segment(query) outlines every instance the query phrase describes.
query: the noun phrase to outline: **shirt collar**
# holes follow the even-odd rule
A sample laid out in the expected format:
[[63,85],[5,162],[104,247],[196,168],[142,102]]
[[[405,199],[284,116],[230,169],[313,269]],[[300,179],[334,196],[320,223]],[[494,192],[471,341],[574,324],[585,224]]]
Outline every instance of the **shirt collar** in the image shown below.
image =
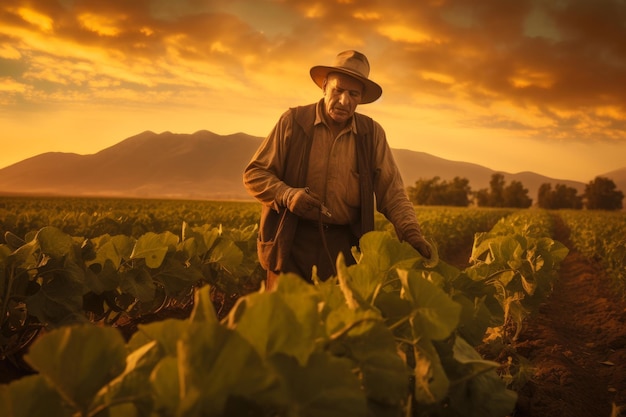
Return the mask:
[[[317,104],[316,107],[316,113],[314,125],[316,126],[322,123],[326,124],[322,116],[324,101],[322,98]],[[357,133],[356,123],[354,115],[353,115],[351,119],[350,124],[351,124],[350,129],[355,136]]]

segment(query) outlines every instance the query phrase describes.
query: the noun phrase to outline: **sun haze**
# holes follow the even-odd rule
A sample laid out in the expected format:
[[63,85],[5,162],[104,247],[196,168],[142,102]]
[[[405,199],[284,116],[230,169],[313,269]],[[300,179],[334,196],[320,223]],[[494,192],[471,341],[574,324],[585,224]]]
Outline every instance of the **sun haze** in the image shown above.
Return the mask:
[[421,151],[449,159],[466,161],[509,172],[532,171],[553,177],[588,182],[598,175],[626,166],[626,24],[626,3],[620,0],[502,1],[420,0],[408,6],[406,1],[329,0],[312,2],[308,0],[187,0],[171,1],[3,0],[0,7],[0,168],[46,151],[94,153],[142,131],[189,133],[205,129],[221,134],[241,132],[264,137],[287,107],[315,102],[322,94],[307,75],[311,65],[330,64],[337,53],[348,48],[363,51],[371,62],[371,78],[384,88],[381,100],[358,108],[383,124],[391,147]]

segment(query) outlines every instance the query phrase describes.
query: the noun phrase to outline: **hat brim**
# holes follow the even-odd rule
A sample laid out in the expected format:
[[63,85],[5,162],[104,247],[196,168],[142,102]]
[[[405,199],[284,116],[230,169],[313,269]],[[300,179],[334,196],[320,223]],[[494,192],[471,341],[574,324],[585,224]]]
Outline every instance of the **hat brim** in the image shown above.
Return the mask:
[[382,94],[382,87],[376,83],[362,76],[358,73],[341,67],[321,66],[315,66],[310,69],[310,74],[313,81],[322,89],[324,80],[329,73],[334,72],[343,73],[356,79],[364,84],[364,89],[360,104],[367,104],[376,101]]

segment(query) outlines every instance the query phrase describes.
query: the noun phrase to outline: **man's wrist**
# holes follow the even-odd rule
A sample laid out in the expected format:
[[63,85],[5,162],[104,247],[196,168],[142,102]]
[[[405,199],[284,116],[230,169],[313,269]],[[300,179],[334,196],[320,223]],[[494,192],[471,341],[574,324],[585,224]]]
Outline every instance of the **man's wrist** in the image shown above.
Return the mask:
[[403,238],[402,240],[409,242],[411,242],[417,240],[423,240],[424,238],[420,230],[414,229],[412,229],[403,234]]
[[278,205],[284,207],[288,207],[291,199],[296,190],[295,188],[287,186],[279,195],[277,199],[277,201]]

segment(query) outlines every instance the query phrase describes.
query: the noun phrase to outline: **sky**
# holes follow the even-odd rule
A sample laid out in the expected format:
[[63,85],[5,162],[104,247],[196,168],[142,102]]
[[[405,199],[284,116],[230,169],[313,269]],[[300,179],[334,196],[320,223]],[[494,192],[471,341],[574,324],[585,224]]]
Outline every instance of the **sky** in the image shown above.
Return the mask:
[[331,65],[339,51],[354,49],[366,54],[371,66],[370,78],[382,86],[384,95],[376,102],[359,106],[357,110],[374,118],[384,127],[390,147],[426,152],[446,159],[471,162],[505,172],[533,171],[554,178],[588,182],[626,164],[626,0],[135,0],[1,0],[0,9],[0,168],[45,152],[95,153],[143,131],[185,133],[207,130],[224,135],[241,132],[264,138],[287,108],[319,101],[323,92],[310,80],[309,69],[315,65]]

